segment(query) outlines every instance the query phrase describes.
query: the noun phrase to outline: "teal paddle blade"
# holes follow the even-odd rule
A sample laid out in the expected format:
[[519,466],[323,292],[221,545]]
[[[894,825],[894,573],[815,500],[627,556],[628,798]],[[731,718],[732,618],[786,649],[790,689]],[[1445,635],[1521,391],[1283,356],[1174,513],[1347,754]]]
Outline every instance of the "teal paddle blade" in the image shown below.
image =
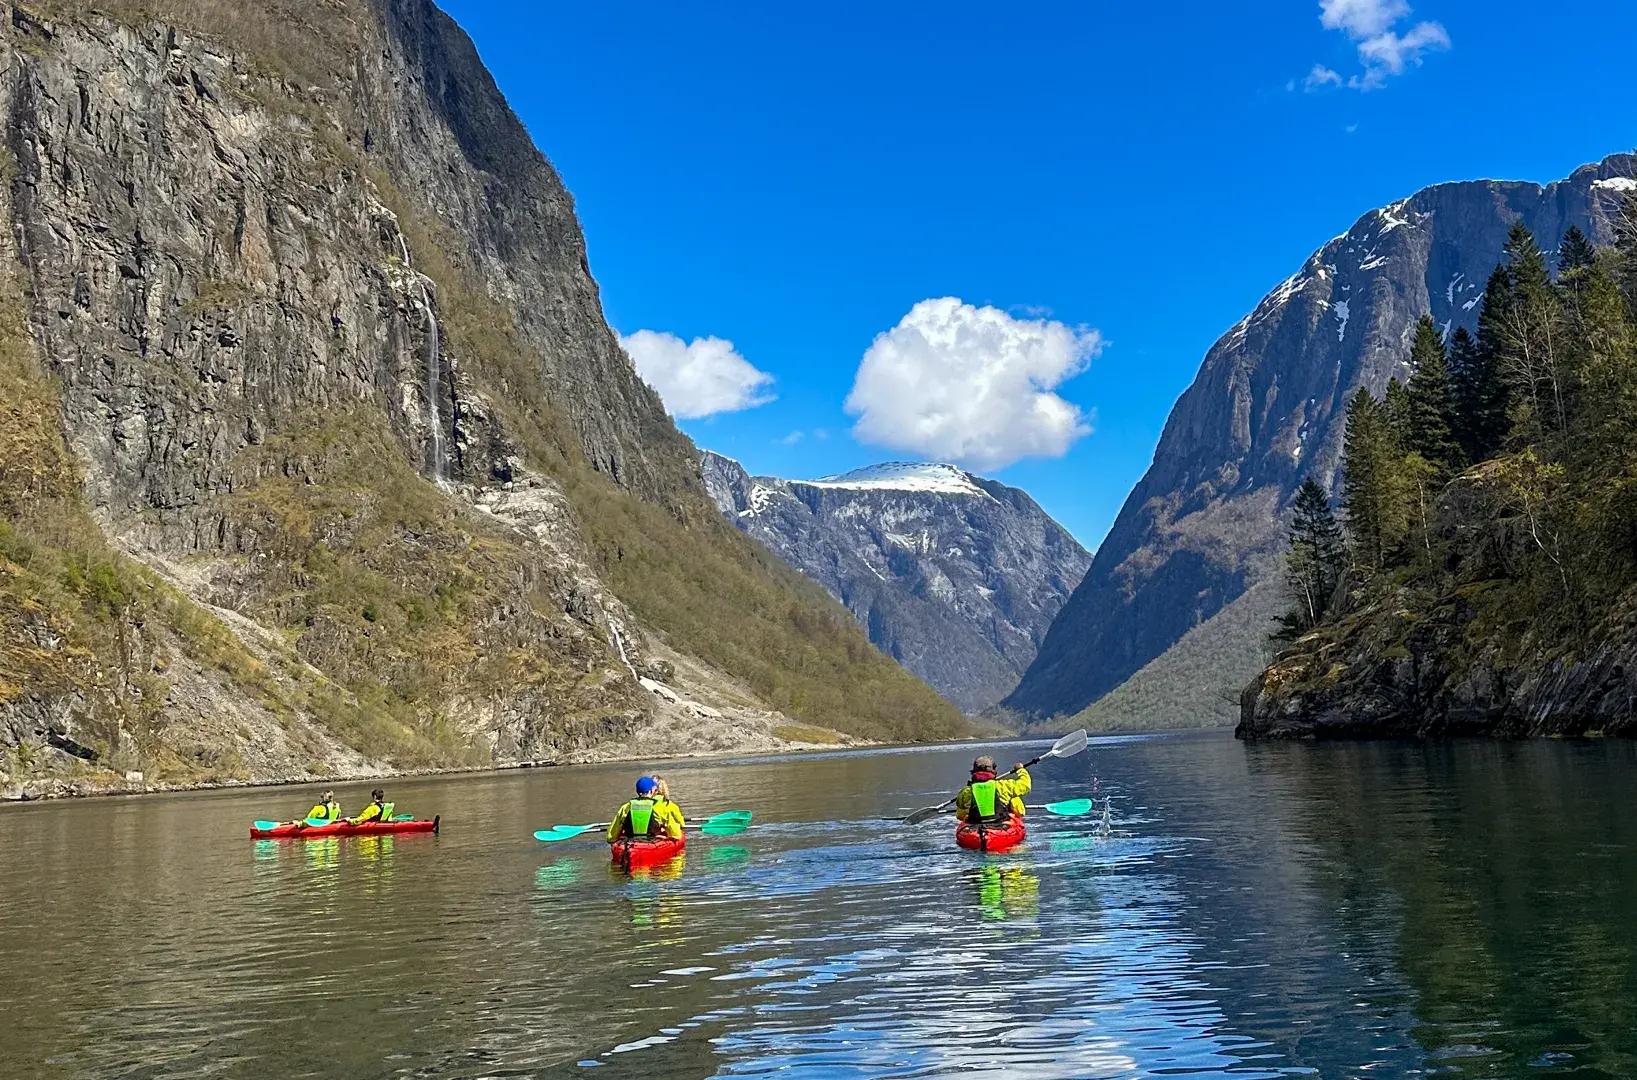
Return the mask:
[[703,821],[701,825],[723,824],[734,822],[738,822],[748,825],[753,817],[753,812],[745,810],[732,810],[711,816]]
[[701,832],[707,835],[736,835],[745,831],[749,825],[748,821],[736,820],[721,822],[713,820],[706,822],[699,827]]
[[263,831],[274,829],[283,823],[272,821],[257,820],[253,823],[253,827],[258,830]]
[[554,842],[573,838],[600,827],[593,825],[576,826],[558,825],[549,830],[536,831],[534,835],[536,839],[545,842]]
[[1073,816],[1085,814],[1093,810],[1094,806],[1093,800],[1084,798],[1057,802],[1045,805],[1043,809],[1052,814],[1062,816]]

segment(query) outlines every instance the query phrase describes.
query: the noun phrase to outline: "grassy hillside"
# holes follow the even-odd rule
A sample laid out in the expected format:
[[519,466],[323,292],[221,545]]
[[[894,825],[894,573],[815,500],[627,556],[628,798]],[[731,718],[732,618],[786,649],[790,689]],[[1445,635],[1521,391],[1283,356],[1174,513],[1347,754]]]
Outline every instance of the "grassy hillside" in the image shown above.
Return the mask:
[[1233,726],[1239,720],[1239,697],[1245,685],[1264,667],[1268,657],[1267,635],[1285,600],[1277,582],[1262,582],[1184,637],[1110,693],[1075,716],[1070,725],[1100,731],[1169,730]]

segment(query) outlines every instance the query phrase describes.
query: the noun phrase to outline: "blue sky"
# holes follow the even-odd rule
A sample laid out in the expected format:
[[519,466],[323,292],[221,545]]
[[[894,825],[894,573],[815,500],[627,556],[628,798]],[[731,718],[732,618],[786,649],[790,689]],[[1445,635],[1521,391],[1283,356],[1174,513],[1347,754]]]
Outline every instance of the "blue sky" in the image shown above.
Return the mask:
[[1027,490],[1090,547],[1098,543],[1149,461],[1167,415],[1213,341],[1318,247],[1368,210],[1438,181],[1490,177],[1547,181],[1637,142],[1629,79],[1637,6],[1624,0],[1563,0],[1548,15],[1520,0],[1171,0],[1167,3],[561,3],[536,0],[441,0],[468,31],[519,115],[574,192],[609,321],[632,342],[676,413],[750,406],[679,421],[698,444],[737,457],[755,472],[810,478],[884,460],[952,457]]

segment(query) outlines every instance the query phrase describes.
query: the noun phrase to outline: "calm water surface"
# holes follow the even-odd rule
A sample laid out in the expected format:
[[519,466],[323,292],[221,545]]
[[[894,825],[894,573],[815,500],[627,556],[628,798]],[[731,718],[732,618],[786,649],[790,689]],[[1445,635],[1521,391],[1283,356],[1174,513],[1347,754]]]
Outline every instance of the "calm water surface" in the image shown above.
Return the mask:
[[[596,838],[542,846],[532,829],[600,818],[625,795],[633,769],[592,767],[389,784],[400,809],[444,815],[442,835],[297,842],[247,840],[251,818],[296,816],[313,793],[291,788],[0,808],[0,1078],[387,1077],[1022,1077],[1273,1076],[1637,1077],[1637,748],[1629,744],[1243,745],[1215,736],[1095,741],[1088,754],[1038,770],[1039,797],[1111,796],[1115,832],[1101,838],[1092,819],[1035,819],[1027,846],[1000,858],[956,851],[946,822],[910,829],[880,818],[943,797],[962,777],[973,748],[676,765],[665,773],[689,814],[748,807],[759,823],[743,836],[692,842],[683,864],[634,878],[611,872]],[[349,812],[361,806],[368,783],[340,788]]]

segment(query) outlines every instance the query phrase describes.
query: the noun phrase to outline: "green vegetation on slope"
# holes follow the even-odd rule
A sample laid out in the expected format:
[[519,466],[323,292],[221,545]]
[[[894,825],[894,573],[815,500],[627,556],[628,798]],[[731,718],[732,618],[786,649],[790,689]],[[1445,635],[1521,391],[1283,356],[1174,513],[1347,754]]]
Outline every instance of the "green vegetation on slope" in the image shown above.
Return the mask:
[[488,299],[463,267],[456,240],[421,216],[386,177],[375,177],[386,203],[400,215],[416,267],[435,281],[449,345],[502,420],[507,434],[523,446],[528,463],[554,479],[566,492],[601,577],[646,624],[664,634],[671,646],[742,680],[772,706],[799,720],[870,738],[908,740],[964,734],[968,728],[954,707],[873,647],[847,612],[820,588],[722,520],[697,481],[697,451],[673,428],[663,434],[675,445],[672,494],[664,504],[639,498],[586,464],[570,423],[540,391],[537,371],[508,311]]
[[1285,598],[1277,583],[1266,580],[1255,585],[1207,621],[1193,628],[1178,642],[1109,693],[1062,725],[1098,731],[1174,730],[1231,726],[1239,720],[1239,696],[1244,686],[1267,662],[1266,635]]
[[[1414,660],[1419,682],[1438,672],[1463,676],[1477,668],[1505,683],[1507,669],[1583,657],[1611,638],[1624,638],[1637,598],[1637,207],[1628,196],[1616,248],[1598,252],[1574,229],[1559,247],[1555,280],[1535,239],[1521,226],[1513,227],[1504,262],[1490,278],[1476,338],[1458,331],[1447,348],[1430,318],[1421,320],[1412,354],[1415,373],[1407,387],[1393,382],[1381,401],[1361,389],[1348,410],[1342,497],[1348,546],[1320,552],[1310,537],[1294,536],[1289,577],[1336,581],[1335,593],[1321,606],[1300,603],[1285,620],[1296,643],[1268,674],[1274,692],[1323,693],[1357,684],[1382,661]],[[1582,728],[1587,717],[1514,717],[1520,723]],[[1429,700],[1403,701],[1398,709],[1446,708],[1436,693]]]

